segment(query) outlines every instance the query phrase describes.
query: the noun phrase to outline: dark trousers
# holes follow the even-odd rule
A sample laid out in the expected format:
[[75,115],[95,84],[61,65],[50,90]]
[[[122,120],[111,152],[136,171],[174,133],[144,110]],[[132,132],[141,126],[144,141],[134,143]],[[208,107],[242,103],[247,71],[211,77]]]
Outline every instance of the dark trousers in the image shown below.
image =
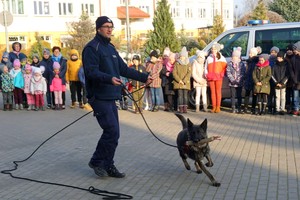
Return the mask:
[[257,100],[257,96],[255,94],[254,96],[253,90],[246,90],[245,93],[245,98],[248,97],[249,98],[250,97],[250,93],[252,93],[252,109],[253,111],[256,107]]
[[89,100],[89,103],[93,109],[94,115],[103,131],[103,132],[99,140],[95,151],[91,159],[91,165],[98,166],[107,169],[114,164],[114,157],[116,149],[118,145],[118,141],[120,134],[118,114],[117,107],[114,100],[108,101],[93,100]]
[[72,103],[76,102],[76,97],[77,95],[77,99],[79,103],[82,103],[82,96],[81,92],[82,90],[82,86],[80,81],[70,81],[70,87],[71,99]]
[[24,94],[22,89],[15,87],[15,89],[13,91],[15,104],[23,104],[23,94]]
[[182,89],[178,89],[178,105],[188,105],[188,90]]
[[230,87],[231,97],[231,101],[232,107],[235,107],[236,105],[236,97],[237,99],[237,107],[239,108],[241,107],[242,99],[242,87]]

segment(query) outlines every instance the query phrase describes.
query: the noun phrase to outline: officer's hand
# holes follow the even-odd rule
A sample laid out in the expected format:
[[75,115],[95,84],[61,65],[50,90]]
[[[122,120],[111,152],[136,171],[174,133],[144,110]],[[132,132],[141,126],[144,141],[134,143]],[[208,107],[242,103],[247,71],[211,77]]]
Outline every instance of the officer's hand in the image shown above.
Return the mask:
[[112,84],[116,86],[118,86],[122,84],[122,83],[121,79],[114,77],[112,79]]

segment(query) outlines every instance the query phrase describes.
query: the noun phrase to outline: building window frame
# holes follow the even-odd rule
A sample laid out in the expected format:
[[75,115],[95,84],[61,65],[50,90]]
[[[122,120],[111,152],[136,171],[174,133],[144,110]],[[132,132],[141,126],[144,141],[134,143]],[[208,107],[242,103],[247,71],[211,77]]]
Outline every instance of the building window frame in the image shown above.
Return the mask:
[[24,15],[24,0],[6,0],[6,2],[7,10],[11,12],[12,14],[23,15]]
[[62,16],[73,15],[74,12],[73,3],[69,2],[60,2],[59,4],[58,2],[58,7],[59,15]]
[[50,0],[35,0],[34,2],[33,0],[34,8],[34,15],[46,15],[46,16],[50,15]]

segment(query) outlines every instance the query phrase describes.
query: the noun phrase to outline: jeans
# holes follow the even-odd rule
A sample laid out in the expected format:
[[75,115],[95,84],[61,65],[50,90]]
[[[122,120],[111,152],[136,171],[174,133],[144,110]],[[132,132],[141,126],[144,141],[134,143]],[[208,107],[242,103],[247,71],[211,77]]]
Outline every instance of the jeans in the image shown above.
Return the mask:
[[150,90],[151,90],[152,102],[153,106],[157,106],[160,105],[160,88],[155,88],[151,87]]
[[116,104],[114,100],[100,101],[102,100],[89,100],[89,104],[90,104],[94,111],[94,115],[103,131],[103,132],[99,140],[95,151],[90,161],[92,165],[100,167],[106,169],[110,168],[114,163],[114,157],[116,149],[118,145],[118,141],[120,134],[118,114],[117,108]]
[[236,103],[236,98],[237,96],[238,104],[237,102],[237,107],[239,108],[241,107],[242,99],[242,87],[230,87],[231,97],[231,101],[232,107],[235,107]]
[[294,90],[293,92],[294,96],[293,107],[294,111],[299,111],[299,90]]

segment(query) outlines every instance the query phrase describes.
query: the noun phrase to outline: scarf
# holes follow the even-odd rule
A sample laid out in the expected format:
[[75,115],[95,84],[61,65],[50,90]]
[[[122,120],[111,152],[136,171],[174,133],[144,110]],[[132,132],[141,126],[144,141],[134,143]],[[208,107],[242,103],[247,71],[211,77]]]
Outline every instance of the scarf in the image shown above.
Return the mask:
[[60,63],[60,61],[62,56],[61,52],[57,57],[53,55],[52,57],[52,61]]
[[265,62],[261,64],[259,61],[256,65],[257,66],[259,67],[257,68],[263,68],[269,66],[269,62],[267,59]]
[[165,64],[167,71],[166,76],[169,76],[171,72],[172,74],[174,67],[174,65],[168,62]]

